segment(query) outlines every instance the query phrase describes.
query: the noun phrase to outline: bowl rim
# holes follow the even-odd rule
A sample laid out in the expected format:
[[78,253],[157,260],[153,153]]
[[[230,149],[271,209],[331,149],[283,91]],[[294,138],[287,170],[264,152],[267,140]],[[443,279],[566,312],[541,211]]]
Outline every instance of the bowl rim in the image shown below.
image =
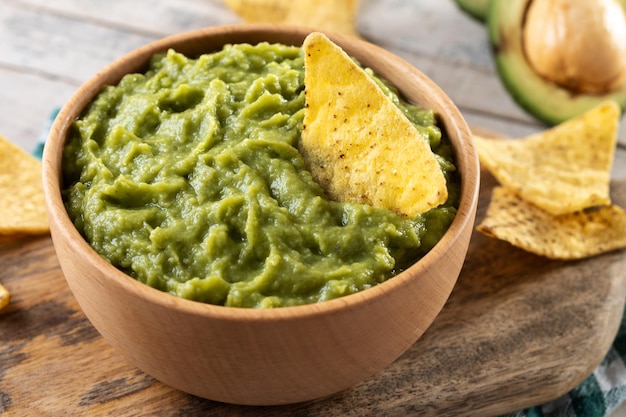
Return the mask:
[[[146,44],[123,55],[110,63],[81,85],[71,96],[61,109],[53,122],[43,150],[42,167],[44,194],[51,225],[57,223],[59,236],[106,277],[137,297],[145,298],[149,302],[197,316],[210,316],[217,319],[248,322],[312,317],[334,313],[348,307],[355,307],[372,301],[390,291],[406,286],[416,272],[427,269],[434,262],[445,255],[448,248],[461,237],[469,222],[473,222],[478,199],[479,179],[480,174],[477,153],[471,137],[471,133],[460,112],[445,93],[431,80],[415,67],[396,55],[364,40],[345,35],[325,32],[337,44],[363,44],[374,53],[392,58],[407,71],[419,78],[448,105],[454,125],[445,127],[452,140],[456,165],[465,171],[460,175],[461,191],[457,213],[445,234],[427,254],[402,272],[371,288],[324,302],[267,309],[234,307],[215,305],[182,298],[151,287],[133,278],[112,265],[92,248],[75,227],[65,209],[61,194],[61,158],[70,125],[103,86],[121,78],[127,72],[120,69],[129,61],[143,60],[143,66],[154,53],[190,41],[200,41],[206,37],[236,33],[242,36],[257,34],[275,33],[296,35],[302,38],[316,29],[274,24],[236,24],[214,26],[171,35]],[[453,135],[449,132],[452,127],[457,132]],[[401,93],[403,87],[397,86]]]

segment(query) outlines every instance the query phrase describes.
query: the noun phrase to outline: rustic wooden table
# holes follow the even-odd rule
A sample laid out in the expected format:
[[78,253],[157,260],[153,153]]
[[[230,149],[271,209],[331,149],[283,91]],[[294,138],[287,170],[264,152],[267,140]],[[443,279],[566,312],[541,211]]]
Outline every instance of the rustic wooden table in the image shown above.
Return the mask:
[[[13,415],[332,415],[497,415],[546,401],[566,392],[588,375],[609,347],[623,309],[626,254],[621,250],[584,263],[566,264],[539,259],[478,236],[474,238],[466,266],[450,302],[424,338],[382,374],[338,396],[307,404],[276,408],[253,409],[213,403],[172,390],[127,363],[91,327],[65,285],[48,236],[34,238],[0,239],[0,281],[13,293],[13,302],[0,316],[0,414]],[[50,112],[63,104],[75,89],[105,64],[136,47],[169,34],[212,25],[234,23],[240,21],[217,0],[2,0],[0,6],[0,133],[30,152],[36,147]],[[458,11],[452,0],[393,1],[362,0],[357,29],[365,38],[402,56],[436,81],[457,104],[471,125],[511,136],[523,136],[543,128],[511,101],[495,74],[484,26]],[[617,148],[613,187],[616,200],[626,207],[626,148]],[[480,216],[493,180],[485,176]],[[591,276],[602,276],[595,285],[585,284]]]

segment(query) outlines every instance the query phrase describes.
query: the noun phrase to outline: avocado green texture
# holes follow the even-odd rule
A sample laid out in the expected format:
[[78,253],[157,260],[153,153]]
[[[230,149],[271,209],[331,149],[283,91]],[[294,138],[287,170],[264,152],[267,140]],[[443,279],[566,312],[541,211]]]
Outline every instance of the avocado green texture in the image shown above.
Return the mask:
[[460,9],[475,19],[481,22],[485,22],[487,18],[489,3],[490,0],[455,0]]
[[491,0],[489,8],[487,21],[490,41],[494,55],[498,74],[505,87],[517,103],[530,114],[539,120],[549,125],[556,125],[579,115],[595,107],[604,101],[612,100],[619,104],[623,110],[626,105],[626,85],[616,91],[600,95],[579,93],[575,93],[561,87],[537,74],[526,60],[523,49],[522,38],[523,24],[526,11],[531,0]]
[[[236,307],[267,308],[307,304],[336,298],[372,287],[395,275],[429,250],[444,233],[455,215],[458,193],[450,144],[435,123],[434,112],[398,102],[438,154],[451,183],[449,203],[415,218],[403,218],[390,211],[367,206],[329,201],[308,170],[298,148],[305,106],[303,54],[300,48],[263,43],[256,45],[227,45],[223,50],[191,59],[172,50],[154,57],[146,74],[127,74],[117,86],[105,87],[75,123],[63,155],[64,197],[69,216],[94,249],[115,266],[147,285],[180,297],[206,303]],[[392,88],[379,84],[397,98]]]

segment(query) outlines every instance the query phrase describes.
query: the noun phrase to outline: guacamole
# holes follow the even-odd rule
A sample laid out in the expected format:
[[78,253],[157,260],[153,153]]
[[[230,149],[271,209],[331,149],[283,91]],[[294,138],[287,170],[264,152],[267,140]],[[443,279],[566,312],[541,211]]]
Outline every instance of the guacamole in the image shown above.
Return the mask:
[[224,306],[262,308],[299,305],[329,300],[369,288],[392,277],[425,254],[441,237],[455,216],[459,191],[450,144],[437,126],[434,113],[401,101],[394,89],[379,79],[378,83],[418,128],[437,154],[448,180],[449,196],[447,203],[415,218],[403,218],[390,211],[369,206],[330,201],[308,171],[298,148],[305,106],[303,55],[299,47],[263,43],[228,45],[219,51],[192,59],[172,50],[153,57],[145,74],[127,74],[117,85],[104,88],[74,124],[63,154],[64,200],[71,219],[93,248],[116,267],[145,284],[183,298]]

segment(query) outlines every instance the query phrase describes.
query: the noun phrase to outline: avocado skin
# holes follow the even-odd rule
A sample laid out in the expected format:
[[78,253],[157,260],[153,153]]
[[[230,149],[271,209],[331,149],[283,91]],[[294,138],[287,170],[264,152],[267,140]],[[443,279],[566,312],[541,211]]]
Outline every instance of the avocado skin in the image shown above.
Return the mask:
[[537,74],[526,60],[522,44],[522,32],[524,19],[529,5],[532,0],[490,0],[487,13],[487,23],[489,36],[498,74],[503,84],[512,97],[526,112],[548,125],[556,125],[583,113],[604,101],[613,100],[619,105],[623,112],[626,107],[626,84],[618,90],[600,95],[576,93],[561,87]]
[[481,22],[485,22],[487,18],[488,9],[490,0],[455,0],[459,8],[473,18]]

